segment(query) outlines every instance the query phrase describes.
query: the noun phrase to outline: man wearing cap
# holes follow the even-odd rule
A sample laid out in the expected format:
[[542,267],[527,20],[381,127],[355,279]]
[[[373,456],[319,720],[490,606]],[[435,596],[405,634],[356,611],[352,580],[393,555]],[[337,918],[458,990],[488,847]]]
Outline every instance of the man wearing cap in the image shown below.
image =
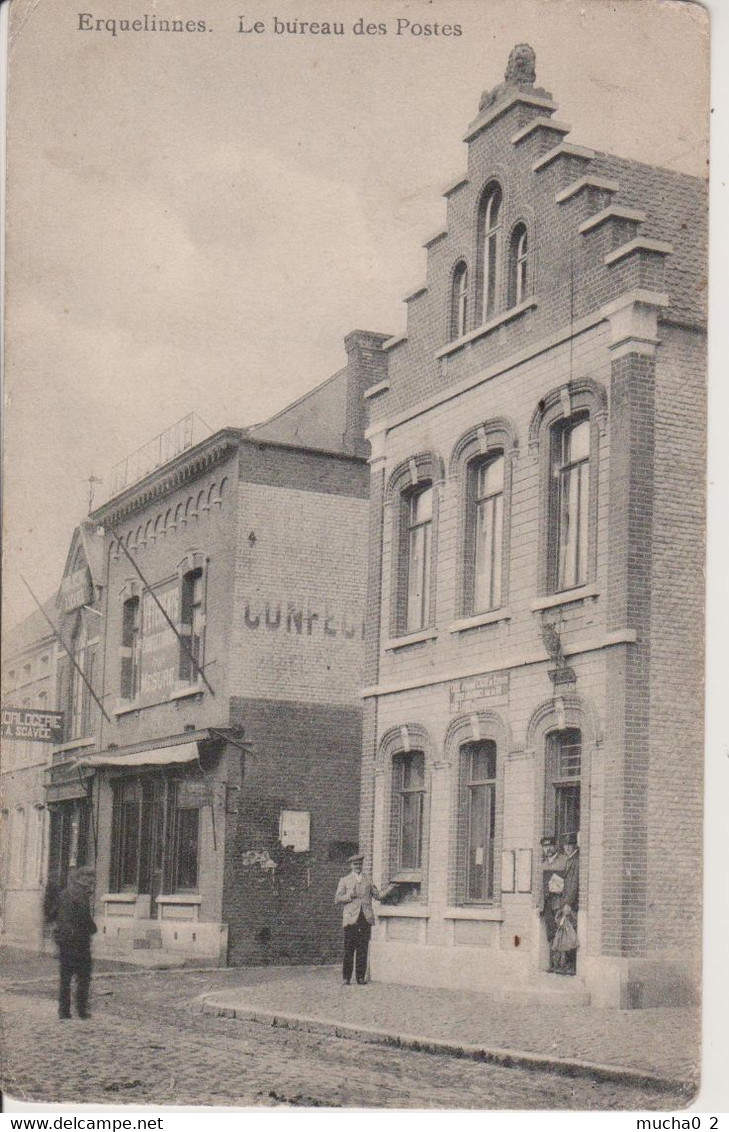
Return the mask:
[[540,891],[539,913],[544,922],[546,936],[550,951],[550,972],[556,972],[558,965],[558,958],[553,951],[552,946],[563,901],[564,876],[566,861],[564,855],[559,852],[556,839],[552,834],[545,834],[541,839],[543,857],[542,862],[542,881]]
[[[562,895],[562,914],[571,918],[576,926],[579,903],[579,854],[576,833],[566,833],[562,839],[565,863],[564,882],[564,887]],[[576,962],[577,950],[565,951],[565,960],[562,973],[569,975],[576,975]]]
[[381,895],[377,887],[363,873],[364,854],[355,854],[348,858],[350,873],[339,881],[334,900],[335,905],[343,907],[344,946],[343,967],[343,984],[349,986],[354,966],[357,984],[362,985],[366,983],[368,950],[372,926],[374,922],[373,899],[382,900],[390,890]]
[[60,974],[58,1011],[60,1020],[71,1019],[71,980],[76,977],[76,1003],[78,1016],[82,1019],[89,1019],[89,995],[92,968],[91,937],[98,930],[91,914],[95,880],[94,868],[81,867],[74,870],[69,876],[66,889],[60,894],[56,914],[56,925],[54,933],[59,951]]

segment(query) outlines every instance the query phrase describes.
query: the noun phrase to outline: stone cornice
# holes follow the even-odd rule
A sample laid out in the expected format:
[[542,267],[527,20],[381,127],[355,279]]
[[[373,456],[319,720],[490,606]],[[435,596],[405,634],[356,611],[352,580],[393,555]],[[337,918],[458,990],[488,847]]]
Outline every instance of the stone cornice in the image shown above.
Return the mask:
[[182,486],[218,464],[234,452],[245,437],[244,431],[226,427],[192,448],[186,450],[136,483],[125,489],[91,514],[93,520],[103,525],[113,524]]

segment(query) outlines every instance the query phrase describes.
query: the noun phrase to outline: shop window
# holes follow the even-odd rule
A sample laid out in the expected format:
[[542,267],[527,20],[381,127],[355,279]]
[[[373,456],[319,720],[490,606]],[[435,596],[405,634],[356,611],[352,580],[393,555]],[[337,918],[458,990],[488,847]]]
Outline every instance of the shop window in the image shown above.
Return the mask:
[[467,266],[464,262],[460,262],[455,269],[453,276],[451,295],[450,328],[450,337],[453,341],[463,336],[467,330],[468,288],[468,271]]
[[513,230],[509,244],[509,306],[516,306],[526,300],[528,293],[528,269],[529,265],[528,250],[528,238],[526,226],[521,222]]
[[500,283],[501,263],[501,215],[502,193],[499,184],[490,184],[483,194],[478,220],[479,288],[482,322],[487,322],[498,313],[498,295]]
[[182,576],[181,595],[180,633],[183,643],[180,647],[179,676],[182,682],[197,683],[199,670],[202,665],[203,657],[205,616],[204,607],[204,573],[201,567],[187,572]]
[[152,774],[142,777],[115,784],[112,820],[112,857],[111,882],[113,891],[135,891],[156,896],[164,892],[197,890],[198,885],[200,830],[200,806],[190,805],[185,783]]
[[419,879],[422,868],[423,832],[425,805],[425,772],[424,755],[421,751],[396,754],[393,759],[392,816],[392,870],[395,878],[408,879]]
[[588,565],[590,476],[590,420],[588,415],[582,415],[557,422],[551,430],[550,494],[549,505],[549,564],[552,590],[558,592],[584,584],[587,579]]
[[142,794],[140,782],[135,780],[114,784],[112,824],[113,858],[112,867],[112,888],[117,891],[137,889],[139,880],[140,846],[142,826]]
[[401,569],[405,580],[405,604],[404,629],[407,634],[424,628],[429,624],[432,545],[433,491],[431,484],[419,486],[416,490],[406,493],[403,499],[403,506],[406,512]]
[[471,461],[468,466],[466,530],[466,557],[464,574],[465,590],[464,608],[467,613],[473,614],[499,608],[502,603],[502,574],[504,531],[504,496],[505,458],[503,452],[497,452],[486,457]]
[[198,861],[200,812],[198,808],[181,808],[176,810],[173,858],[173,872],[172,891],[196,890],[198,883]]
[[459,841],[461,850],[461,891],[466,902],[485,902],[494,898],[494,884],[496,817],[496,771],[497,749],[494,740],[465,743],[460,749]]
[[121,666],[120,693],[122,699],[133,700],[138,693],[140,682],[140,656],[141,648],[140,625],[140,601],[139,596],[133,596],[125,601],[123,605],[122,624],[122,645],[120,651]]
[[547,737],[546,768],[545,829],[553,833],[560,843],[565,834],[578,834],[580,829],[581,782],[582,764],[582,735],[578,728],[568,728],[563,730],[550,733]]

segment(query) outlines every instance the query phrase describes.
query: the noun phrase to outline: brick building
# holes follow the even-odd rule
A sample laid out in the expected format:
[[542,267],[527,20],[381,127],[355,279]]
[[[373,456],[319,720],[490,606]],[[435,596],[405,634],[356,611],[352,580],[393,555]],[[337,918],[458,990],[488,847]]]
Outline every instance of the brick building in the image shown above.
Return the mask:
[[250,429],[226,428],[170,456],[166,438],[157,445],[156,467],[119,489],[89,519],[103,539],[104,585],[99,607],[103,629],[92,681],[106,712],[92,711],[91,735],[83,749],[65,744],[50,778],[49,797],[73,784],[86,797],[97,876],[95,953],[144,963],[200,961],[218,964],[324,961],[336,954],[341,930],[331,898],[344,860],[357,844],[368,475],[363,434],[363,388],[380,378],[378,348],[386,336],[355,332],[348,337],[346,368],[271,421]]
[[[702,672],[706,211],[705,186],[698,179],[573,145],[550,93],[535,86],[534,55],[524,44],[512,53],[504,82],[485,95],[467,132],[468,170],[446,190],[447,226],[428,241],[426,283],[408,296],[407,333],[383,344],[386,373],[366,394],[370,409],[371,519],[361,824],[377,882],[394,882],[397,903],[381,906],[371,959],[373,978],[570,1001],[639,1006],[688,999],[696,992],[701,920]],[[541,880],[539,842],[544,832],[579,835],[581,867],[577,977],[547,975],[548,950],[537,908]]]

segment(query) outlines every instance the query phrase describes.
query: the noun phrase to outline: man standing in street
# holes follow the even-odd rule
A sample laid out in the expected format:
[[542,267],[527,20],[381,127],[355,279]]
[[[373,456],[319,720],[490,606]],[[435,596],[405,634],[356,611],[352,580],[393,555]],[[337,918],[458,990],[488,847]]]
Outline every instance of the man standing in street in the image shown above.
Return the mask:
[[343,967],[343,984],[349,986],[354,968],[357,984],[362,985],[366,983],[369,941],[374,920],[373,899],[382,900],[383,896],[369,878],[363,875],[364,855],[356,854],[348,858],[350,873],[339,881],[334,900],[335,905],[343,907],[344,948]]
[[89,1005],[89,995],[92,965],[91,950],[91,937],[97,929],[91,913],[95,879],[94,869],[82,866],[70,874],[66,889],[60,894],[56,915],[55,937],[59,950],[60,975],[58,1012],[61,1020],[71,1019],[71,980],[76,976],[76,1005],[79,1018],[86,1019],[90,1018]]
[[553,973],[557,970],[558,962],[552,946],[563,901],[564,873],[566,866],[566,858],[559,852],[555,836],[545,834],[541,840],[543,857],[542,862],[542,879],[540,893],[539,913],[544,922],[546,936],[550,951],[550,962],[549,971]]

